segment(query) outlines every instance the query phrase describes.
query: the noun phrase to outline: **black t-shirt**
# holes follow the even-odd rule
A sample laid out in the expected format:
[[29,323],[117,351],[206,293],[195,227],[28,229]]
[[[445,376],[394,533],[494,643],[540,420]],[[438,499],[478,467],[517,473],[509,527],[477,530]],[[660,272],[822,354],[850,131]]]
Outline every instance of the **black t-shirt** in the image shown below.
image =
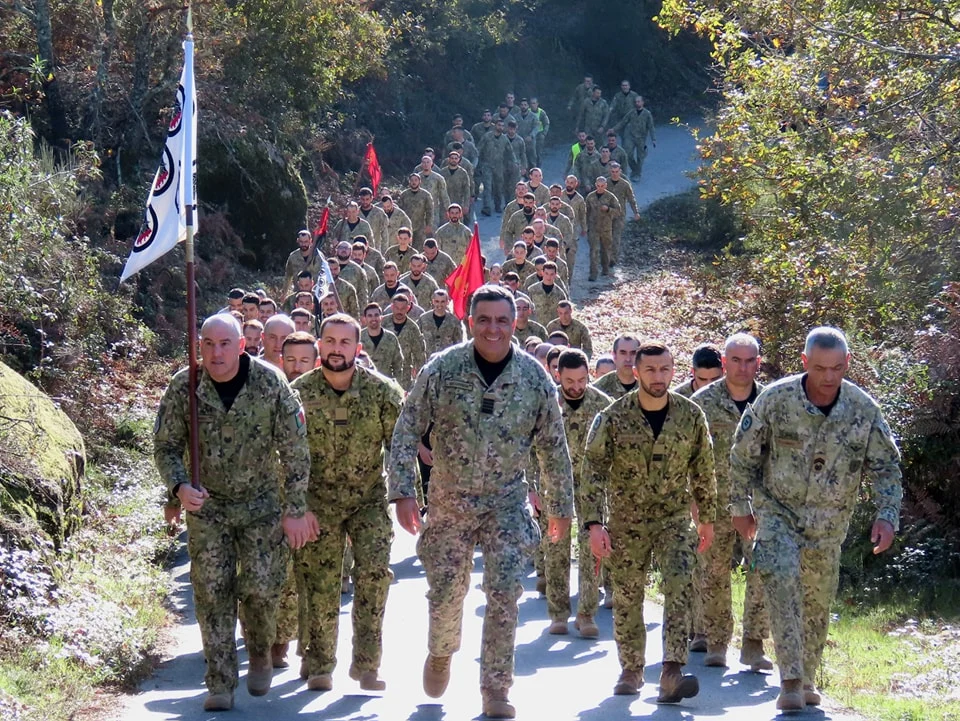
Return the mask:
[[633,390],[637,387],[638,383],[635,379],[631,384],[625,384],[618,379],[618,381],[621,385],[625,392],[629,392]]
[[393,324],[395,334],[399,335],[402,331],[405,326],[407,321],[405,320],[404,322],[399,324],[394,321]]
[[400,288],[400,284],[399,283],[392,288],[384,284],[384,289],[388,296],[388,297],[392,298]]
[[238,373],[231,379],[224,382],[219,382],[211,380],[223,404],[226,411],[229,412],[236,398],[244,386],[249,376],[250,362],[250,356],[244,353],[240,355]]
[[555,285],[552,284],[550,285],[545,284],[541,282],[541,285],[544,293],[548,295],[552,293],[554,289]]
[[368,332],[368,336],[373,344],[377,348],[383,337],[382,330],[380,334],[374,335]]
[[513,348],[511,347],[506,356],[501,360],[497,362],[490,362],[483,358],[475,348],[474,353],[475,361],[488,387],[499,377],[513,356]]
[[360,219],[354,223],[350,223],[348,220],[348,226],[351,231],[352,231],[359,225]]
[[654,439],[657,439],[662,429],[667,416],[669,404],[666,404],[662,409],[656,410],[648,410],[641,407],[641,409],[646,419],[651,426],[654,434]]
[[577,410],[583,403],[585,399],[585,395],[577,399],[571,399],[564,396],[564,400],[573,410]]
[[[839,400],[840,391],[838,388],[837,394],[832,401],[832,402],[824,406],[814,404],[827,418]],[[801,381],[802,386],[805,393],[807,389],[807,377],[805,374]]]
[[748,404],[752,404],[756,400],[757,394],[757,389],[756,384],[753,384],[752,389],[750,395],[747,399],[740,401],[735,399],[734,402],[737,407],[739,412],[743,414]]
[[445,316],[439,316],[433,313],[433,319],[437,328],[439,329],[444,321]]

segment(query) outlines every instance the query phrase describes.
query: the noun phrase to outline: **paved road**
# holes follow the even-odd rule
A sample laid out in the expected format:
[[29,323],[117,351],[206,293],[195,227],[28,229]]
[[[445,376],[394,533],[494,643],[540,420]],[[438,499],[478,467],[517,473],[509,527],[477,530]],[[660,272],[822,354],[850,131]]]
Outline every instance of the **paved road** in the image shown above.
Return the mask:
[[[307,715],[330,721],[466,721],[480,716],[478,654],[484,603],[479,555],[466,601],[462,650],[453,658],[451,685],[442,700],[430,699],[423,693],[421,683],[422,664],[426,654],[426,582],[415,552],[414,539],[397,526],[391,561],[396,579],[390,590],[386,614],[382,675],[389,686],[384,694],[367,694],[346,676],[351,652],[350,596],[343,597],[339,651],[333,692],[320,694],[308,691],[293,667],[275,676],[273,689],[266,698],[250,698],[241,677],[234,711],[218,715],[202,712],[204,664],[189,584],[189,565],[185,557],[172,571],[176,586],[175,601],[184,618],[176,630],[172,655],[126,704],[121,718],[135,720],[231,718],[237,721],[271,719],[277,721]],[[746,721],[776,718],[777,677],[743,672],[731,650],[731,669],[709,669],[702,667],[702,655],[694,654],[686,670],[700,676],[702,694],[677,706],[658,706],[655,702],[661,655],[661,608],[647,603],[648,635],[646,683],[639,697],[613,697],[611,691],[620,671],[612,635],[612,612],[601,609],[597,621],[602,635],[595,640],[547,635],[546,603],[536,592],[532,569],[520,605],[516,655],[516,681],[510,697],[522,719],[561,721],[599,721],[649,718],[658,721],[688,721],[695,716]],[[657,198],[683,191],[693,184],[683,173],[695,169],[694,141],[682,127],[658,128],[659,147],[651,150],[645,168],[645,179],[636,189],[641,208]],[[499,216],[481,219],[484,253],[498,260]],[[608,285],[586,283],[587,247],[583,240],[574,296],[579,299]],[[549,153],[544,164],[548,183],[560,178],[567,155],[563,150]],[[836,712],[811,711],[799,714],[799,718],[856,721],[856,717]],[[241,647],[241,676],[246,674],[246,655]]]

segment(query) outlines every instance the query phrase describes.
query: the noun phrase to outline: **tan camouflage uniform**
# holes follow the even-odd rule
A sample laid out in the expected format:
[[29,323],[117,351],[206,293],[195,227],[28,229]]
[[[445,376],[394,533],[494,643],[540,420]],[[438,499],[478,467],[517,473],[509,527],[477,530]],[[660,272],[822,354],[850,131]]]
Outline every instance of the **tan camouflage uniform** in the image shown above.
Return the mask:
[[417,191],[409,187],[402,191],[397,201],[397,205],[407,213],[411,222],[410,226],[413,232],[413,239],[412,246],[418,250],[422,249],[423,240],[427,237],[425,231],[426,227],[434,227],[435,209],[435,200],[429,192],[421,187]]
[[[430,192],[434,202],[434,212],[432,226],[435,230],[445,221],[447,209],[451,202],[444,177],[434,168],[428,174],[422,170],[418,171],[421,178],[421,187]],[[422,240],[418,247],[422,248]]]
[[283,294],[289,293],[294,288],[294,284],[300,272],[305,270],[310,272],[315,281],[323,276],[323,258],[318,247],[315,247],[305,260],[299,249],[290,253],[285,264]]
[[621,206],[622,212],[618,217],[614,219],[612,230],[613,234],[613,243],[611,253],[611,263],[619,262],[619,255],[623,232],[625,227],[627,209],[629,205],[635,215],[639,218],[639,209],[632,186],[622,175],[620,179],[616,181],[608,177],[608,185],[607,190],[617,196]]
[[417,322],[424,339],[425,353],[428,358],[435,353],[442,351],[451,346],[463,342],[465,338],[463,323],[454,315],[449,312],[445,313],[438,328],[436,321],[437,316],[431,311],[421,315]]
[[613,370],[600,377],[593,385],[615,400],[621,398],[633,389],[625,389],[623,385],[618,378],[617,371]]
[[351,225],[346,218],[341,218],[336,224],[331,232],[327,235],[326,239],[331,255],[333,255],[337,244],[342,241],[349,241],[352,246],[353,241],[357,236],[362,235],[367,238],[368,242],[372,243],[374,236],[373,230],[371,226],[361,215],[356,224]]
[[557,306],[560,301],[568,299],[568,295],[559,283],[555,283],[552,290],[548,293],[542,282],[538,282],[526,288],[526,292],[535,306],[537,319],[542,325],[547,325],[558,317],[557,312]]
[[401,376],[396,379],[405,390],[409,390],[413,384],[413,374],[423,366],[426,360],[424,340],[416,318],[409,314],[401,330],[398,332],[391,316],[386,315],[383,322],[384,326],[396,334],[403,353],[404,366]]
[[547,326],[548,333],[556,331],[562,331],[567,335],[570,342],[570,347],[581,349],[587,355],[588,359],[592,358],[592,342],[589,330],[584,324],[575,318],[571,319],[570,325],[564,326],[558,318],[550,322]]
[[368,329],[364,328],[361,332],[361,342],[364,351],[368,354],[375,364],[377,371],[386,376],[398,381],[402,376],[404,365],[403,353],[396,335],[385,328],[381,328],[381,335],[379,343],[375,344],[369,334]]
[[440,287],[445,288],[445,281],[456,269],[459,264],[452,259],[450,255],[443,250],[442,240],[437,242],[440,244],[440,249],[432,261],[428,260],[427,271],[437,282]]
[[635,91],[631,90],[625,94],[621,89],[612,96],[609,106],[609,110],[607,118],[604,124],[604,128],[612,128],[630,112],[635,109],[635,101],[639,96]]
[[438,290],[439,286],[436,280],[425,271],[421,276],[418,282],[413,279],[410,270],[399,277],[399,282],[407,286],[413,293],[417,304],[424,308],[430,308],[434,291]]
[[[605,275],[609,274],[610,256],[613,244],[613,221],[624,213],[619,202],[613,193],[608,190],[601,195],[594,191],[588,194],[586,201],[587,210],[588,238],[590,249],[590,267],[589,276],[591,280],[596,279],[599,270]],[[604,212],[600,208],[609,208]]]
[[372,235],[368,237],[368,248],[373,248],[381,252],[387,248],[392,242],[392,237],[389,236],[389,220],[381,207],[372,204],[369,210],[364,210],[361,206],[360,211],[361,217],[369,224],[372,230]]
[[[396,243],[397,233],[401,227],[413,228],[413,223],[409,216],[400,206],[399,208],[395,200],[393,213],[388,214],[384,211],[388,221],[385,246],[379,249],[381,253],[385,253],[386,249]],[[381,267],[380,272],[383,272]]]
[[623,138],[625,151],[629,161],[630,169],[630,175],[639,178],[642,173],[642,168],[647,152],[647,137],[649,136],[652,142],[656,142],[653,118],[649,110],[644,107],[640,112],[634,108],[614,126],[614,130]]
[[361,312],[359,301],[356,290],[352,284],[338,276],[335,280],[335,287],[340,300],[342,310],[354,318],[359,319]]
[[447,208],[451,202],[461,205],[465,218],[470,211],[473,186],[472,173],[463,167],[458,167],[454,171],[447,167],[439,171],[446,184],[449,203],[443,209],[444,221],[438,223],[438,229],[445,221]]
[[513,334],[521,346],[531,336],[539,337],[542,341],[546,341],[548,333],[545,327],[534,320],[530,319],[524,328],[516,327]]
[[607,101],[601,97],[598,101],[591,98],[585,99],[581,104],[576,126],[578,131],[585,130],[587,134],[594,137],[599,142],[602,136],[602,131],[605,127],[604,124],[609,112],[609,107]]
[[[462,222],[448,222],[438,228],[434,236],[443,252],[447,253],[457,266],[462,262],[472,236],[472,231]],[[436,279],[438,283],[443,283],[444,279]]]

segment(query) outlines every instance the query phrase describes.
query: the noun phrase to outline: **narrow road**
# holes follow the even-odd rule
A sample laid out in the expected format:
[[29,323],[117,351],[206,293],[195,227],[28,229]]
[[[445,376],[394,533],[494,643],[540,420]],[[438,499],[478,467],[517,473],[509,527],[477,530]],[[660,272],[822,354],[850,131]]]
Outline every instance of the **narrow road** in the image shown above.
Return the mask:
[[[183,621],[176,627],[171,655],[137,693],[128,697],[119,717],[128,721],[175,719],[189,721],[219,717],[241,721],[280,720],[309,715],[327,721],[463,721],[480,717],[478,656],[485,597],[479,589],[482,571],[478,554],[465,606],[462,650],[453,657],[451,685],[442,699],[432,700],[422,692],[421,673],[426,651],[427,610],[425,577],[415,552],[415,539],[397,526],[391,561],[395,577],[387,603],[382,674],[388,689],[380,695],[363,692],[347,675],[351,653],[351,596],[343,596],[340,619],[339,664],[334,674],[334,691],[322,694],[310,692],[299,678],[296,656],[290,668],[276,674],[268,697],[250,698],[245,689],[247,658],[241,641],[241,682],[232,712],[215,714],[202,712],[204,663],[189,582],[189,564],[185,552],[171,574],[176,585],[174,601]],[[701,694],[676,706],[658,706],[655,702],[662,650],[661,635],[662,608],[649,602],[646,606],[648,636],[646,682],[639,697],[614,697],[611,691],[620,671],[612,631],[612,611],[601,609],[597,618],[601,636],[595,640],[549,635],[546,601],[536,593],[532,568],[520,605],[516,652],[516,679],[511,695],[520,719],[560,721],[614,721],[649,718],[659,721],[688,721],[698,716],[737,721],[765,721],[776,717],[777,676],[744,672],[731,648],[729,669],[704,668],[702,654],[692,654],[686,670],[700,676]],[[685,190],[694,183],[684,174],[695,169],[694,142],[685,128],[658,127],[658,147],[649,152],[642,181],[636,191],[641,209],[654,200]],[[588,284],[586,240],[581,245],[573,296],[580,301],[611,284]],[[499,217],[481,218],[483,248],[489,259],[499,260]],[[566,149],[549,151],[544,163],[545,182],[560,180],[566,159]],[[832,710],[811,709],[794,717],[858,721],[857,717]],[[577,574],[574,567],[571,580],[575,589]]]

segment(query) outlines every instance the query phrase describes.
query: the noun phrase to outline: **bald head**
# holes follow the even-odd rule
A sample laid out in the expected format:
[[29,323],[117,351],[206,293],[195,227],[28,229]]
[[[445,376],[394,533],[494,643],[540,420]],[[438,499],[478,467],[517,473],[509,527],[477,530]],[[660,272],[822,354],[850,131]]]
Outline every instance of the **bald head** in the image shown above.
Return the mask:
[[237,339],[242,335],[242,328],[239,322],[230,313],[218,313],[207,318],[203,323],[201,327],[200,334],[201,338],[207,337],[217,331],[231,332]]
[[203,368],[215,382],[226,382],[235,377],[239,369],[240,357],[245,346],[240,324],[231,314],[221,313],[210,317],[202,324],[200,350]]
[[264,359],[282,369],[282,351],[283,343],[287,337],[296,331],[295,323],[290,317],[284,314],[279,314],[271,317],[264,323],[263,344],[263,353]]

